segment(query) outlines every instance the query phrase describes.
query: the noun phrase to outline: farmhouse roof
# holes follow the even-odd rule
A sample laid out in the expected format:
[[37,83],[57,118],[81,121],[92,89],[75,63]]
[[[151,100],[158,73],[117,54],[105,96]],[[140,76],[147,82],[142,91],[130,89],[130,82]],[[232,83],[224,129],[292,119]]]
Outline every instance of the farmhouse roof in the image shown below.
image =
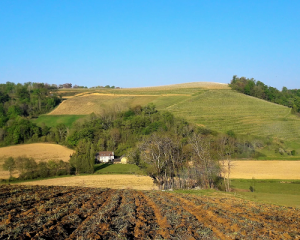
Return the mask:
[[102,151],[98,153],[100,157],[101,156],[114,156],[114,152],[110,151]]

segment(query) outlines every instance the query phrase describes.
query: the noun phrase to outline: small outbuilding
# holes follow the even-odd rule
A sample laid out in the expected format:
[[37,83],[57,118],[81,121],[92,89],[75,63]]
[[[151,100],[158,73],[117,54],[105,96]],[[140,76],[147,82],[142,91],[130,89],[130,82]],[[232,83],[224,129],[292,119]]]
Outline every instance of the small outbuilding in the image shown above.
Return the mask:
[[114,152],[110,151],[102,151],[98,153],[97,152],[96,158],[96,162],[98,163],[102,163],[113,162],[114,160]]
[[121,157],[121,164],[127,164],[128,162],[128,158],[126,157]]

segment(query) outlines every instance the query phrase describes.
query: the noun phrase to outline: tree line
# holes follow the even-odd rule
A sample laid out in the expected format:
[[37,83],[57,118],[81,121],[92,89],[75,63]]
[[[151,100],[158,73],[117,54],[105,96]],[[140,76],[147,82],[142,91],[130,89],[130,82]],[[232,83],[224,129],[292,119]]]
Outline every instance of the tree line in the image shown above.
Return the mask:
[[3,166],[2,166],[4,170],[9,171],[10,175],[10,180],[15,179],[12,176],[13,173],[18,173],[19,175],[18,179],[23,180],[40,178],[44,178],[56,176],[66,175],[70,174],[71,168],[69,163],[61,160],[51,160],[47,162],[40,162],[38,163],[35,159],[24,156],[20,156],[15,158],[11,157],[7,158],[4,162]]
[[236,90],[247,95],[253,96],[262,99],[275,103],[286,106],[292,109],[292,113],[300,113],[300,89],[288,89],[284,86],[281,91],[273,87],[265,85],[262,81],[257,81],[251,77],[251,79],[243,77],[238,77],[234,75],[229,86],[234,90]]

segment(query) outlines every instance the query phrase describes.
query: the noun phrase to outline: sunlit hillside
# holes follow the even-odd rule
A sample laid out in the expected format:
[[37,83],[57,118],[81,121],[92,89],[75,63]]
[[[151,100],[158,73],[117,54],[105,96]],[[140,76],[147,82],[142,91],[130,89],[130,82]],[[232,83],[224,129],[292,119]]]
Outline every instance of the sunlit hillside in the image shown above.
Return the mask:
[[92,112],[101,114],[113,110],[123,110],[136,105],[145,105],[151,102],[155,104],[159,110],[167,110],[171,112],[176,116],[185,118],[189,121],[197,124],[217,131],[224,132],[231,130],[238,134],[261,136],[270,136],[277,137],[281,139],[294,141],[300,139],[300,118],[291,114],[289,108],[252,97],[241,94],[229,89],[228,85],[216,83],[192,83],[178,84],[166,86],[123,89],[84,89],[78,90],[68,89],[64,89],[59,92],[63,95],[69,95],[69,97],[59,106],[48,115],[83,115],[92,113]]

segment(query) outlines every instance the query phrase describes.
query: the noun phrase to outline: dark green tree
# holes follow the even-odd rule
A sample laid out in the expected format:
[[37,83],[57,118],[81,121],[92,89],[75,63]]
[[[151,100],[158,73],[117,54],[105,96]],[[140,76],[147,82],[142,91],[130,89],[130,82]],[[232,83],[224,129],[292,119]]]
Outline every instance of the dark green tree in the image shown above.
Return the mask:
[[13,157],[10,157],[5,160],[3,165],[2,166],[3,170],[8,171],[9,171],[10,175],[11,178],[12,176],[12,172],[15,170],[16,166],[15,161]]

